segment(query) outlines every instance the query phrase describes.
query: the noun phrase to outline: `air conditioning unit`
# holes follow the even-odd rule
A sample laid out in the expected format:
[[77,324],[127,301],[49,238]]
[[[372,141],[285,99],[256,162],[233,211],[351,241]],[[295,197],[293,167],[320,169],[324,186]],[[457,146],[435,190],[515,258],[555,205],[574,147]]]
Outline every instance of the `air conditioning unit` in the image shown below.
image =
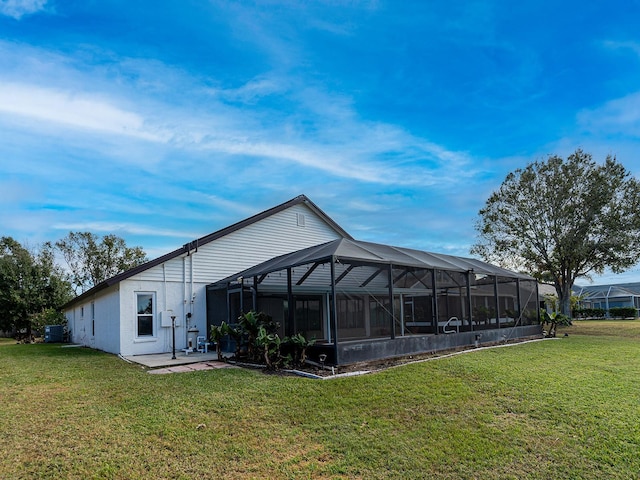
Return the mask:
[[64,325],[50,325],[45,327],[45,332],[44,341],[47,343],[62,343],[64,336]]

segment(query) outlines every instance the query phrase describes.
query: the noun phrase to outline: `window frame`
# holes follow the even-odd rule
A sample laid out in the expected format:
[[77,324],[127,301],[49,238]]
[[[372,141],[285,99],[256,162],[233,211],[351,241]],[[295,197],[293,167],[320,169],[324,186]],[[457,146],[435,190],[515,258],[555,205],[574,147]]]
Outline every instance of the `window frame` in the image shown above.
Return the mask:
[[[157,326],[156,317],[157,319],[156,310],[157,310],[156,303],[156,292],[150,291],[136,291],[134,294],[134,310],[135,308],[134,322],[135,338],[139,340],[151,340],[157,338]],[[139,301],[139,297],[143,295],[151,297],[151,313],[140,313],[138,309]],[[151,316],[151,334],[140,334],[140,317],[147,317]]]

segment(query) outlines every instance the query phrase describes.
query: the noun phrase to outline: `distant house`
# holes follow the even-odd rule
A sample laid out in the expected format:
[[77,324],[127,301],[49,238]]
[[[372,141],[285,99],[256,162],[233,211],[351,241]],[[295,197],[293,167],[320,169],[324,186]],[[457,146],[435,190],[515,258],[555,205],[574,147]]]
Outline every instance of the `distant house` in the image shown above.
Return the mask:
[[478,260],[357,241],[305,196],[299,197],[190,243],[177,250],[101,283],[66,305],[65,310],[73,342],[121,355],[138,355],[171,351],[171,316],[177,317],[177,348],[184,348],[197,335],[207,335],[211,327],[224,321],[234,323],[242,311],[265,311],[280,323],[281,336],[299,333],[317,339],[312,356],[326,355],[327,362],[339,364],[501,341],[540,334],[537,282],[531,277],[496,267]]
[[610,308],[619,307],[628,307],[635,308],[640,315],[640,283],[622,283],[618,284],[592,285],[583,287],[579,286],[574,286],[572,293],[580,298],[579,303],[582,308],[599,308],[608,312]]

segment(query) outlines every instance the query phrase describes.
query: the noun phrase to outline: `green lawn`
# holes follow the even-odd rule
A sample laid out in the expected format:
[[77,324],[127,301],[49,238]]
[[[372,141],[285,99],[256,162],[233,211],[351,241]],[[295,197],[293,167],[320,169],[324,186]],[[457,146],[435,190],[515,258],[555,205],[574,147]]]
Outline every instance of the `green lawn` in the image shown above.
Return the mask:
[[637,479],[640,469],[640,321],[617,322],[580,322],[559,332],[559,339],[486,350],[392,369],[376,374],[325,381],[279,376],[238,369],[229,369],[166,375],[149,375],[141,367],[123,362],[116,357],[82,348],[62,348],[58,345],[21,345],[0,341],[0,478],[231,478],[296,478],[581,479]]

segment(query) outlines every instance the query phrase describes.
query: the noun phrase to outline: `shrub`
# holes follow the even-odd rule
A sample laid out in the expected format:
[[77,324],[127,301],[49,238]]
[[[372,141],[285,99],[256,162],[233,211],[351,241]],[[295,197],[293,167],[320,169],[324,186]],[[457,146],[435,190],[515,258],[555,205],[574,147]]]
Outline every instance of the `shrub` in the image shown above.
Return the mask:
[[241,315],[236,326],[229,325],[224,322],[219,326],[211,326],[211,337],[217,344],[218,359],[222,359],[220,344],[224,337],[228,337],[236,341],[235,358],[266,365],[268,369],[274,370],[282,366],[296,366],[304,364],[306,357],[306,350],[315,343],[315,339],[307,340],[303,334],[299,333],[290,337],[280,338],[278,334],[279,324],[266,314],[262,312],[258,313],[251,311]]
[[637,312],[636,308],[632,307],[611,307],[609,310],[609,315],[614,318],[637,318]]
[[306,353],[307,349],[315,344],[315,338],[308,340],[306,338],[303,334],[299,333],[290,337],[286,337],[283,341],[284,347],[288,350],[294,366],[303,365],[306,359]]
[[547,332],[545,332],[545,336],[550,337],[555,337],[557,328],[558,325],[565,326],[571,325],[571,319],[566,315],[559,312],[554,312],[550,313],[543,309],[540,309],[540,314],[543,326],[549,324],[549,328]]
[[600,308],[575,308],[572,313],[574,318],[604,318],[607,310]]

